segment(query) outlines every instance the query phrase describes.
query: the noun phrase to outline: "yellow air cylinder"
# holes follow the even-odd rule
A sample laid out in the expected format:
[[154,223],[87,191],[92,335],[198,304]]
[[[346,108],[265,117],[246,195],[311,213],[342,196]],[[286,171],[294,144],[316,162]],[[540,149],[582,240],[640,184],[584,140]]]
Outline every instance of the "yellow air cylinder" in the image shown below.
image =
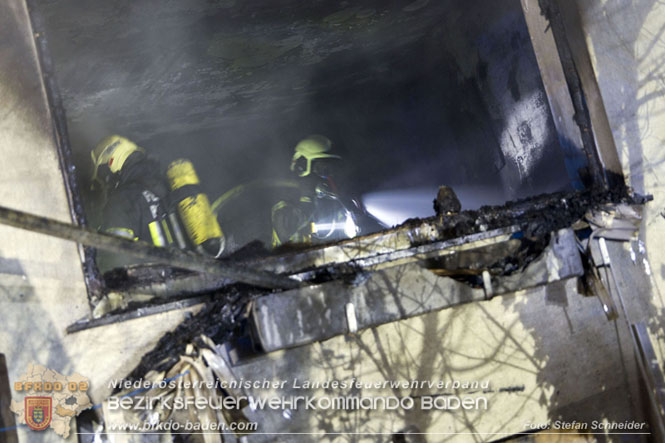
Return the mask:
[[173,196],[177,202],[178,213],[184,225],[189,238],[196,248],[211,255],[220,256],[224,246],[224,236],[217,220],[213,214],[208,198],[200,189],[200,182],[192,163],[188,160],[180,159],[172,162],[167,169],[167,175]]

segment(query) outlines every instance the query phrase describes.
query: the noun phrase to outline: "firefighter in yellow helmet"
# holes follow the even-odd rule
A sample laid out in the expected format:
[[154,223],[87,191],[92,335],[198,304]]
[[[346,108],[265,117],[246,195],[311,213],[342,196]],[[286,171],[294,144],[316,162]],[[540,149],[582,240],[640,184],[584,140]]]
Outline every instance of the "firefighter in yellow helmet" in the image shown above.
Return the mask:
[[272,242],[274,247],[287,243],[317,243],[340,240],[354,237],[359,234],[380,230],[382,227],[378,221],[368,214],[359,202],[340,193],[334,178],[340,170],[341,157],[331,152],[332,144],[330,139],[321,135],[310,135],[299,142],[295,147],[290,169],[297,177],[299,184],[299,194],[280,201],[272,207],[272,221],[273,227]]
[[[165,175],[158,162],[146,155],[146,151],[127,138],[117,135],[111,135],[103,139],[91,153],[93,168],[93,186],[102,186],[106,199],[100,229],[104,232],[130,239],[145,241],[161,247],[170,246],[194,250],[214,256],[220,256],[224,248],[224,237],[218,224],[212,213],[206,196],[200,190],[198,178],[191,163],[186,160],[177,160],[170,165]],[[102,271],[121,265],[126,265],[129,258],[105,253],[98,256],[98,265]]]

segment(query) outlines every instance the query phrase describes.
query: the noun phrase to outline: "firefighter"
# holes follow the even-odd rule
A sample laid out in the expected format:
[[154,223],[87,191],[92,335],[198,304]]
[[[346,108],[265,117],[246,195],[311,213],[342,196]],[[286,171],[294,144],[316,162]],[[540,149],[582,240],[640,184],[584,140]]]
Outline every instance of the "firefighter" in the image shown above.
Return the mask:
[[341,157],[331,152],[332,141],[323,135],[311,135],[301,140],[296,146],[290,168],[295,175],[299,185],[297,194],[276,203],[272,209],[272,221],[273,227],[272,240],[273,248],[286,243],[317,243],[340,240],[354,237],[359,234],[373,232],[382,228],[379,222],[366,212],[364,208],[355,200],[342,195],[339,191],[333,177],[335,170],[339,169]]
[[[200,191],[198,178],[191,163],[186,160],[177,160],[170,165],[165,178],[158,162],[146,155],[146,151],[127,138],[117,135],[112,135],[103,139],[91,153],[93,165],[93,185],[101,186],[106,198],[100,230],[110,234],[137,241],[146,241],[160,247],[172,246],[184,249],[191,249],[216,257],[220,256],[224,248],[224,236],[212,213],[206,196]],[[129,258],[105,253],[98,256],[98,265],[102,271],[121,265],[126,265]]]

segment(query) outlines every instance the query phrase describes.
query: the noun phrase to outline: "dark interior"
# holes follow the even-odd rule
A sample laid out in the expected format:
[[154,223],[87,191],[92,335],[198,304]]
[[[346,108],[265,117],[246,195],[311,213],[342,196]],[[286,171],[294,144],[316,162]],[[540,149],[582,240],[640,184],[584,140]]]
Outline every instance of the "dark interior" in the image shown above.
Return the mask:
[[[371,211],[387,214],[388,225],[408,217],[433,215],[431,204],[439,185],[448,185],[457,191],[464,209],[572,187],[518,0],[415,0],[310,1],[284,0],[193,0],[166,2],[159,0],[96,2],[85,0],[37,0],[37,12],[42,15],[67,118],[70,140],[89,218],[94,225],[98,210],[94,194],[88,193],[91,166],[89,152],[102,137],[114,132],[135,140],[164,165],[180,156],[192,159],[211,201],[235,186],[255,180],[288,177],[293,146],[308,133],[322,134],[332,139],[335,151],[343,157],[343,189],[362,198]],[[273,190],[266,188],[242,197],[235,217],[264,218]]]

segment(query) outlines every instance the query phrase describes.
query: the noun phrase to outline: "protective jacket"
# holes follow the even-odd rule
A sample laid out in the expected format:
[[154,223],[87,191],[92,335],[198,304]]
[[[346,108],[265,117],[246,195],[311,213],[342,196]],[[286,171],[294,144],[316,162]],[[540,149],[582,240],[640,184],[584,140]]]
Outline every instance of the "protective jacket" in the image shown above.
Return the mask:
[[[118,173],[117,185],[108,191],[107,200],[103,213],[101,231],[134,240],[146,241],[157,246],[168,246],[176,243],[176,246],[185,247],[184,240],[173,211],[169,196],[169,188],[159,164],[142,153],[138,152],[131,155]],[[98,265],[103,271],[119,265],[127,264],[128,258],[118,254],[100,253],[98,257]]]
[[[279,201],[272,209],[273,234],[272,239],[273,248],[286,243],[321,243],[352,238],[357,235],[370,233],[382,229],[380,223],[365,211],[363,207],[354,200],[342,196],[321,182],[315,189],[314,193],[302,192],[297,196]],[[309,189],[308,185],[302,189]]]

